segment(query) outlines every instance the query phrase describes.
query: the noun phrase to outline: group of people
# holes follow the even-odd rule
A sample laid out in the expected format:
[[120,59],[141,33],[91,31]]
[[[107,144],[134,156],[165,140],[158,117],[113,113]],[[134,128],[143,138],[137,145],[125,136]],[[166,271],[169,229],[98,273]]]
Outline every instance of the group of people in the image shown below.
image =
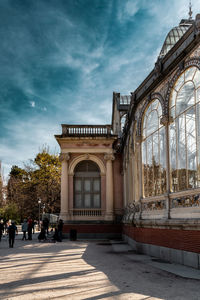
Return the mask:
[[52,228],[50,234],[49,231],[49,222],[48,218],[45,218],[42,223],[41,230],[38,236],[38,240],[41,241],[46,241],[47,239],[51,241],[58,242],[62,242],[62,235],[63,225],[63,221],[61,218],[58,222],[57,227],[56,225],[55,230],[54,232]]
[[28,217],[28,219],[24,219],[24,221],[22,225],[22,229],[23,235],[22,240],[27,240],[26,232],[27,234],[28,232],[28,240],[32,240],[32,233],[34,233],[36,223],[38,222],[34,221],[33,221],[31,217]]
[[[62,242],[62,237],[63,223],[62,219],[59,220],[55,229],[55,231],[54,232],[52,228],[50,234],[49,231],[49,222],[48,218],[45,218],[42,222],[40,232],[38,236],[38,240],[41,241],[50,240],[55,241]],[[3,233],[8,234],[9,240],[9,247],[13,249],[15,239],[15,235],[18,234],[18,230],[16,224],[15,226],[15,222],[10,220],[11,221],[4,223],[2,219],[0,222],[0,243]],[[34,228],[36,224],[36,221],[33,221],[31,217],[28,217],[28,219],[24,219],[24,221],[22,224],[22,231],[23,233],[22,240],[32,240],[32,233],[34,233]],[[28,239],[27,236],[27,232],[28,234]]]

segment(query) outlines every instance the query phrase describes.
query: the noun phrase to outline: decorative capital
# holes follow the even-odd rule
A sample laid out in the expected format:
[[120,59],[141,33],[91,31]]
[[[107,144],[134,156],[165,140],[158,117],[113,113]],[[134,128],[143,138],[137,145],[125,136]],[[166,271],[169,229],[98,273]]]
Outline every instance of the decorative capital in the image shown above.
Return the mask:
[[105,160],[108,161],[110,160],[111,161],[115,160],[115,158],[113,154],[105,154],[104,157]]
[[160,120],[160,124],[165,126],[173,122],[173,117],[172,116],[164,115],[163,115]]
[[67,161],[70,159],[70,154],[68,153],[60,153],[60,154],[59,158],[60,162]]

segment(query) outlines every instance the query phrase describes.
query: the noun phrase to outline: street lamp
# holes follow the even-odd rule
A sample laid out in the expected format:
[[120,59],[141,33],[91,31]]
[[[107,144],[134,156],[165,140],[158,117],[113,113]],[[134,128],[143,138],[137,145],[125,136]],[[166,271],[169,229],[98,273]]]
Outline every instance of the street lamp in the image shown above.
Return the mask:
[[39,211],[39,215],[38,224],[38,228],[40,231],[40,211],[41,199],[38,199]]

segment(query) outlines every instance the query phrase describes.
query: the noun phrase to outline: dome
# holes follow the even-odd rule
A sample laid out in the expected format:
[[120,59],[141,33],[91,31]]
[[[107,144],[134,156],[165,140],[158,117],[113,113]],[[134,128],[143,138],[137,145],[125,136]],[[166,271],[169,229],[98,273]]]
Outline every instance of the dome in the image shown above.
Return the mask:
[[164,57],[169,51],[178,41],[184,34],[189,28],[193,23],[195,21],[191,20],[181,20],[179,26],[177,26],[171,29],[166,38],[159,55],[160,58]]

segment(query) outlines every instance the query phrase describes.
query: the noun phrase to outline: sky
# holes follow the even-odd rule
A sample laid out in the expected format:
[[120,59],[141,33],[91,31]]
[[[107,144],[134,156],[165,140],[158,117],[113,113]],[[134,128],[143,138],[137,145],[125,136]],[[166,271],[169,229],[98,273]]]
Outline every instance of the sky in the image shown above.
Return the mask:
[[[0,0],[0,157],[4,178],[6,179],[13,165],[23,166],[29,159],[34,159],[35,155],[45,146],[49,147],[51,153],[60,153],[59,147],[54,137],[55,134],[61,134],[61,124],[111,124],[112,100],[113,91],[126,95],[135,90],[153,68],[167,34],[173,26],[177,26],[182,18],[188,18],[189,4],[188,0],[57,0]],[[193,17],[200,12],[200,0],[192,2]]]

